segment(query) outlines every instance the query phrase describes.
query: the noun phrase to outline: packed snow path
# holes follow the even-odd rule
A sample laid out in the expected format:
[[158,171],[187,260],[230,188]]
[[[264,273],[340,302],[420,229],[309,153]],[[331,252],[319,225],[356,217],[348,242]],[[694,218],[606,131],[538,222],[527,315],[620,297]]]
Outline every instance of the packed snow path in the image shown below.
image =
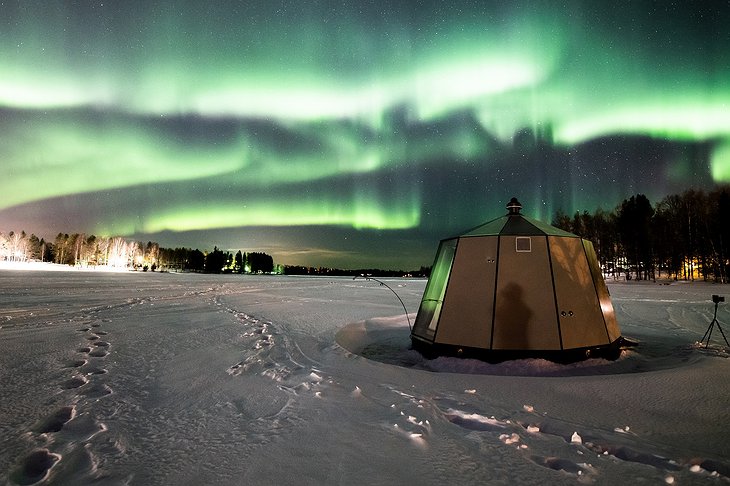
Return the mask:
[[[710,296],[727,288],[708,284],[609,284],[623,333],[641,341],[640,347],[613,363],[597,360],[565,366],[532,359],[495,365],[454,359],[425,360],[408,348],[408,328],[399,301],[376,283],[362,280],[315,278],[1,271],[0,276],[0,484],[400,484],[607,484],[628,483],[730,484],[730,359],[716,338],[706,350],[695,345],[713,318]],[[425,280],[388,280],[413,314],[417,311]],[[730,312],[722,306],[717,318],[730,329]]]

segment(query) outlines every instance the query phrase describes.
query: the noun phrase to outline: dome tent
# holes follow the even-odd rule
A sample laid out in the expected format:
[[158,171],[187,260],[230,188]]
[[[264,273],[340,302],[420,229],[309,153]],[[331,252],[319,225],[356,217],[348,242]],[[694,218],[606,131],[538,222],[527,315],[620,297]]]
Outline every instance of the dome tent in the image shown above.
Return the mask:
[[573,234],[522,215],[520,203],[514,197],[507,206],[508,214],[479,226],[460,236],[441,241],[411,334],[412,346],[427,356],[450,355],[478,358],[493,362],[516,358],[539,357],[561,362],[569,362],[595,356],[616,358],[620,352],[621,334],[592,243]]

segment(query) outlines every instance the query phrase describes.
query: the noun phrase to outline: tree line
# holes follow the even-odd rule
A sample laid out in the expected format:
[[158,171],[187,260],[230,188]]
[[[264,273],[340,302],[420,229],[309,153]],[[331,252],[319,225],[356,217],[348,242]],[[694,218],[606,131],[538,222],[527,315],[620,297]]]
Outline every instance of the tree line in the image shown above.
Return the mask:
[[23,231],[19,233],[12,232],[6,234],[0,233],[0,261],[15,262],[39,261],[81,267],[101,267],[124,268],[146,271],[165,270],[187,271],[211,273],[272,273],[275,269],[273,258],[264,252],[236,253],[224,252],[216,247],[212,252],[203,252],[197,249],[181,248],[161,248],[157,242],[146,242],[128,241],[121,237],[98,237],[94,235],[59,233],[52,243],[33,234],[28,235]]
[[592,241],[604,272],[618,278],[645,280],[667,277],[679,280],[692,280],[699,279],[727,283],[730,266],[730,187],[721,187],[708,192],[701,190],[689,190],[681,194],[669,195],[654,205],[641,193],[624,200],[611,213],[600,209],[591,214],[586,211],[575,213],[572,217],[560,211],[556,214],[552,224]]
[[239,250],[235,253],[225,252],[215,247],[212,252],[204,253],[197,249],[193,250],[186,248],[160,249],[160,258],[164,263],[166,268],[174,270],[210,273],[235,273],[239,274],[250,273],[271,273],[278,269],[274,264],[273,258],[268,254],[261,252],[252,252],[246,253]]
[[[641,193],[624,200],[613,211],[577,212],[571,217],[559,210],[552,221],[553,225],[592,241],[603,272],[616,278],[644,280],[665,277],[684,280],[699,279],[727,283],[730,269],[730,187],[726,186],[707,192],[700,190],[689,190],[681,194],[667,196],[654,205]],[[84,267],[104,266],[142,270],[167,270],[215,273],[284,273],[292,275],[358,275],[363,273],[384,276],[383,270],[345,270],[317,267],[275,265],[271,256],[261,252],[225,252],[215,247],[211,253],[187,248],[161,248],[157,243],[128,241],[121,237],[106,238],[93,235],[59,233],[52,242],[31,234],[11,232],[7,234],[0,233],[0,260],[13,262],[42,261]],[[416,272],[392,272],[393,276],[411,275],[428,276],[429,268],[422,268]]]

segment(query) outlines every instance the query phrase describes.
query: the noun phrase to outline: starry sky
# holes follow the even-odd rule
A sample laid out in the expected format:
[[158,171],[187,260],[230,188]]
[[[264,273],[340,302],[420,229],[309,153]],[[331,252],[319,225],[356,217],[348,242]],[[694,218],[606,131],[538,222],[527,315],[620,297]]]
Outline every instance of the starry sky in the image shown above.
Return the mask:
[[549,222],[557,211],[612,209],[624,199],[641,192],[656,202],[669,193],[730,183],[730,3],[726,1],[465,1],[316,1],[264,0],[199,2],[0,0],[0,231],[23,230],[52,238],[59,230],[155,241],[166,247],[267,251],[277,263],[343,267],[417,268],[431,263],[439,241],[502,214],[511,196],[520,198],[526,214]]

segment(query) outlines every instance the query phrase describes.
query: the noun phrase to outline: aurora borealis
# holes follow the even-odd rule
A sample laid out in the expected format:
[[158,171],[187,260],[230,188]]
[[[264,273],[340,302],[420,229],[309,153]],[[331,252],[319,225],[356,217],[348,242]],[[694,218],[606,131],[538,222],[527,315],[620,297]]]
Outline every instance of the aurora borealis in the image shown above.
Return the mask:
[[269,251],[279,263],[349,267],[372,266],[408,268],[431,264],[438,240],[502,214],[509,197],[518,196],[528,215],[549,221],[556,211],[608,209],[638,191],[655,201],[672,192],[730,182],[730,4],[725,1],[697,2],[631,1],[593,2],[493,1],[415,2],[285,1],[148,2],[137,1],[57,2],[0,0],[0,231],[21,230],[51,236],[59,231],[119,235],[158,242],[162,245]]

